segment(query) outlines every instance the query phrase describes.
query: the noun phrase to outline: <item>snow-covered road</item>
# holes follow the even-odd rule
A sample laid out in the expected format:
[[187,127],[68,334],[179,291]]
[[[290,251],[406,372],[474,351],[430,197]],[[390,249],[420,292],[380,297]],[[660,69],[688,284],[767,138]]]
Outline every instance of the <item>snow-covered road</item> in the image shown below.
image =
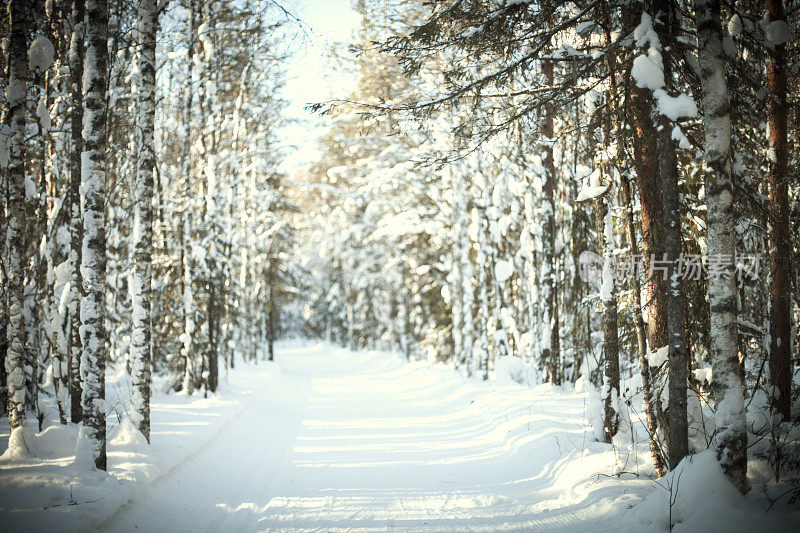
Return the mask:
[[254,392],[252,403],[224,430],[191,459],[157,480],[141,497],[129,503],[103,525],[105,531],[165,531],[392,530],[396,529],[574,531],[580,524],[593,531],[619,530],[619,513],[647,492],[646,482],[633,482],[639,497],[605,483],[586,483],[608,457],[585,433],[584,396],[543,387],[531,390],[520,386],[488,386],[466,382],[452,370],[423,363],[406,364],[387,354],[345,352],[323,345],[279,350],[273,371]]

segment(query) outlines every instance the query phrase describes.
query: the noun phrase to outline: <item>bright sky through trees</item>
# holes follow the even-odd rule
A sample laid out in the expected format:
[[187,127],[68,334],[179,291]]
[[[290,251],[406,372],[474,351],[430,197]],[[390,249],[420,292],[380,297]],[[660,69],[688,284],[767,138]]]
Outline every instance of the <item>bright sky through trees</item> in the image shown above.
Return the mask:
[[296,0],[291,4],[284,6],[292,9],[303,22],[305,31],[299,31],[294,24],[286,30],[288,35],[296,36],[287,44],[292,54],[286,65],[287,81],[282,95],[289,103],[285,116],[291,121],[283,129],[283,139],[287,147],[288,157],[282,162],[282,170],[291,176],[295,170],[319,158],[318,138],[326,131],[325,120],[305,108],[308,103],[325,101],[334,97],[340,97],[353,89],[358,78],[349,68],[347,44],[353,41],[354,34],[360,23],[360,16],[352,10],[350,0]]

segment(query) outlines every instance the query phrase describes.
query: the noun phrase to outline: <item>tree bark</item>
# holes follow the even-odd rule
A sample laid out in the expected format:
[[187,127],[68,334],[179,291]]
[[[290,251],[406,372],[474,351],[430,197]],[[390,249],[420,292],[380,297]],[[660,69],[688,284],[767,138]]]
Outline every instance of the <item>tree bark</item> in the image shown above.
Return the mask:
[[618,342],[616,283],[614,278],[613,225],[610,210],[605,197],[600,197],[594,200],[595,208],[595,220],[600,252],[604,258],[600,296],[600,300],[603,310],[604,355],[605,359],[603,395],[604,405],[604,438],[606,442],[611,442],[619,427],[620,387],[620,378]]
[[192,261],[192,217],[191,160],[191,140],[193,85],[193,72],[195,37],[195,0],[187,0],[188,19],[187,24],[187,71],[186,92],[183,113],[184,137],[182,159],[182,171],[184,182],[184,199],[181,241],[182,320],[182,326],[181,341],[183,345],[181,352],[184,363],[184,371],[183,388],[187,394],[193,394],[196,380],[196,373],[192,350],[192,343],[195,326],[194,315]]
[[71,128],[70,164],[70,179],[68,195],[68,203],[70,211],[70,289],[68,311],[69,388],[71,404],[71,422],[76,423],[83,421],[83,413],[81,405],[81,391],[80,364],[82,349],[80,333],[80,310],[83,293],[80,271],[83,233],[80,191],[82,171],[81,154],[83,150],[82,130],[83,126],[83,95],[82,88],[84,45],[84,26],[85,4],[84,0],[72,0],[71,7],[72,35],[70,41],[69,60],[70,70]]
[[276,281],[275,270],[275,264],[277,259],[273,257],[269,260],[268,275],[269,294],[268,321],[268,360],[273,362],[274,358],[275,326],[276,317],[275,286]]
[[26,408],[25,356],[26,336],[24,311],[25,289],[24,269],[26,248],[23,230],[25,219],[26,196],[25,189],[25,170],[26,148],[25,136],[26,122],[26,97],[28,82],[27,40],[29,24],[26,2],[22,0],[10,0],[7,7],[10,31],[9,56],[9,72],[7,94],[10,122],[8,141],[8,196],[7,249],[8,322],[6,364],[9,423],[11,431],[26,425]]
[[[770,92],[768,106],[770,161],[769,178],[770,200],[772,220],[769,237],[770,273],[771,277],[770,294],[770,329],[769,374],[773,392],[773,408],[786,422],[790,419],[792,366],[790,361],[792,344],[791,331],[791,256],[788,185],[789,179],[788,168],[787,115],[786,44],[779,44],[768,48],[767,79]],[[766,0],[766,6],[770,21],[787,21],[782,0]]]
[[705,184],[707,213],[708,245],[707,250],[709,261],[717,261],[722,265],[723,275],[708,277],[708,298],[710,306],[710,357],[712,364],[714,397],[716,405],[715,419],[717,431],[714,444],[718,459],[726,475],[743,494],[747,489],[747,440],[742,386],[743,382],[738,367],[736,281],[733,272],[733,261],[735,250],[735,217],[733,209],[734,193],[732,183],[731,130],[730,108],[725,68],[719,0],[695,0],[695,11],[698,45],[698,57],[701,73],[703,119],[705,134]]
[[108,47],[108,0],[87,0],[87,44],[84,81],[84,116],[83,131],[84,145],[81,189],[84,200],[81,270],[84,292],[81,308],[81,342],[83,349],[80,368],[83,391],[81,399],[83,414],[82,440],[94,461],[96,468],[103,470],[107,469],[105,403],[105,368],[108,338],[105,324],[106,264],[106,233],[105,220],[107,139],[105,98],[107,83]]
[[133,412],[133,422],[150,443],[150,399],[152,351],[151,312],[154,178],[156,167],[155,150],[155,95],[156,73],[155,56],[157,25],[157,11],[156,0],[140,0],[138,16],[139,44],[139,72],[137,133],[138,149],[138,167],[131,193],[134,204],[133,229],[131,246],[133,250],[133,270],[130,280],[130,285],[132,316],[130,357]]
[[648,274],[646,307],[648,311],[647,334],[649,349],[653,351],[668,344],[667,308],[666,301],[667,285],[660,275],[649,275],[652,259],[662,259],[664,251],[664,237],[663,233],[664,223],[659,177],[657,133],[653,123],[652,112],[653,108],[652,96],[642,89],[636,87],[635,82],[630,79],[634,127],[633,138],[634,162],[637,178],[641,211],[643,263]]
[[[642,381],[644,412],[645,410],[649,447],[656,475],[660,477],[666,474],[664,457],[658,441],[658,427],[653,398],[650,372],[647,357],[647,341],[641,301],[641,287],[639,279],[639,272],[635,270],[630,275],[630,288],[633,299],[633,314],[637,343],[637,352],[640,364],[640,373]],[[622,142],[624,138],[624,126],[616,66],[616,60],[612,55],[608,61],[610,76],[611,101],[616,112],[615,133],[617,140],[617,163],[622,169],[627,166],[625,153]],[[625,212],[625,234],[630,255],[635,258],[638,254],[638,246],[634,221],[631,189],[628,172],[620,172],[620,186]],[[607,19],[606,30],[606,42],[611,44],[611,21]]]
[[[561,383],[558,371],[560,359],[559,318],[557,280],[557,265],[555,245],[555,203],[554,199],[555,185],[555,164],[553,159],[554,115],[553,105],[548,102],[544,107],[544,117],[541,133],[543,139],[540,151],[545,172],[543,190],[545,197],[542,206],[542,245],[544,258],[542,272],[542,298],[545,308],[543,323],[546,330],[545,340],[550,339],[543,350],[542,359],[548,367],[548,381],[553,384]],[[541,66],[547,85],[552,87],[554,77],[552,61],[544,61]]]
[[[6,235],[8,210],[9,206],[7,172],[8,161],[6,160],[0,168],[0,221],[0,273],[0,415],[5,414],[8,408],[8,396],[6,368],[5,364],[8,345],[8,323],[9,319],[8,280],[7,274],[8,264],[8,259],[6,255],[7,245]],[[0,94],[6,94],[8,79],[8,59],[9,47],[0,46]],[[9,36],[9,18],[6,11],[0,15],[0,37],[4,42]],[[0,111],[0,129],[10,125],[10,117],[7,106],[1,106]],[[3,135],[2,141],[7,142],[6,131]]]
[[[68,327],[59,312],[61,294],[55,291],[60,280],[56,274],[60,266],[69,259],[68,252],[70,248],[59,241],[58,234],[59,230],[69,226],[69,210],[65,208],[56,208],[56,199],[66,197],[62,175],[68,175],[68,165],[64,165],[64,153],[61,146],[68,146],[68,138],[63,126],[67,123],[68,117],[65,102],[61,99],[52,99],[51,94],[63,95],[67,93],[67,78],[62,72],[69,43],[62,29],[65,14],[61,5],[47,4],[48,23],[47,28],[47,36],[54,45],[56,52],[55,62],[47,73],[47,104],[50,116],[57,122],[48,132],[47,140],[47,155],[44,166],[49,206],[49,216],[52,220],[47,230],[47,320],[50,325],[49,330],[49,347],[52,364],[54,388],[60,423],[66,425],[68,417],[68,389],[67,385],[68,363]],[[42,127],[43,135],[46,130]]]
[[[672,122],[660,113],[657,120],[658,130],[659,168],[663,214],[664,251],[669,262],[667,277],[668,289],[666,293],[669,355],[669,404],[667,433],[669,465],[673,470],[688,453],[687,383],[688,377],[688,359],[685,330],[685,305],[679,267],[682,240],[678,183],[678,168],[675,142],[671,138]],[[653,5],[655,27],[664,50],[663,57],[665,79],[669,80],[671,72],[670,53],[678,45],[677,38],[671,33],[678,27],[673,6],[669,0],[654,0]]]
[[[634,321],[637,340],[637,351],[640,364],[640,372],[642,380],[643,400],[648,434],[649,446],[655,470],[657,476],[661,477],[666,474],[664,455],[658,441],[658,427],[654,404],[647,352],[646,335],[641,299],[641,288],[638,273],[631,273],[631,289],[633,297],[633,305]],[[627,176],[623,176],[621,180],[621,188],[626,214],[626,233],[630,254],[634,257],[638,252],[638,247],[635,230],[632,204],[631,199],[631,188]]]

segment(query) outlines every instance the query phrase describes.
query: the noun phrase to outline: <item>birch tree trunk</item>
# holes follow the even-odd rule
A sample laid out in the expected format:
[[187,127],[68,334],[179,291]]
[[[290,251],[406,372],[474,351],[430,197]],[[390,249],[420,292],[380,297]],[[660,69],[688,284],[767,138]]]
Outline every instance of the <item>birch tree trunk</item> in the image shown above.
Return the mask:
[[[6,367],[5,363],[8,346],[8,326],[9,319],[8,280],[7,273],[8,265],[6,232],[7,228],[8,202],[8,186],[7,179],[8,158],[0,162],[0,416],[8,411],[8,396]],[[11,48],[0,46],[0,94],[6,94],[8,82],[8,55]],[[7,105],[0,107],[0,142],[7,146],[10,118]],[[0,16],[0,39],[7,40],[9,35],[9,17],[6,10]]]
[[708,276],[708,298],[710,306],[710,357],[712,364],[714,397],[716,405],[715,423],[717,431],[714,444],[718,459],[726,475],[743,494],[747,489],[747,440],[741,375],[738,366],[736,282],[733,272],[735,245],[732,174],[730,108],[723,50],[719,0],[695,0],[695,11],[698,45],[698,58],[701,70],[702,104],[705,139],[705,183],[707,214],[708,242],[707,252],[709,261],[717,261],[724,273],[719,276]]
[[[770,290],[770,339],[769,376],[774,389],[773,398],[774,409],[786,422],[790,419],[792,366],[790,361],[792,341],[791,332],[791,276],[792,272],[789,216],[787,122],[786,44],[780,43],[768,48],[767,75],[770,93],[768,102],[770,174],[769,179],[772,224],[770,228],[769,243],[771,283]],[[786,21],[782,0],[766,0],[766,6],[770,21]]]
[[192,262],[192,212],[193,208],[191,182],[191,141],[194,49],[195,43],[195,0],[187,0],[188,19],[187,24],[187,71],[186,92],[183,114],[184,138],[182,158],[185,197],[184,198],[181,243],[182,301],[183,326],[181,336],[182,347],[181,354],[184,361],[184,370],[183,389],[189,394],[193,393],[196,380],[196,372],[192,350],[192,343],[195,326],[194,313]]
[[84,45],[84,26],[85,4],[83,0],[71,0],[71,14],[72,30],[69,53],[71,116],[70,177],[68,196],[68,204],[70,211],[70,291],[68,299],[68,318],[69,386],[71,409],[71,422],[76,423],[83,421],[83,413],[81,405],[81,391],[80,364],[82,349],[80,331],[81,320],[80,316],[81,300],[83,293],[80,271],[82,249],[82,213],[80,188],[81,184],[83,140],[82,136],[83,120],[83,95],[82,88]]
[[469,222],[469,212],[466,199],[463,167],[459,165],[451,170],[455,185],[455,198],[457,225],[456,239],[460,242],[458,249],[459,254],[455,260],[459,263],[459,277],[460,287],[456,294],[461,298],[457,304],[461,310],[461,342],[463,353],[457,354],[470,377],[473,371],[474,325],[473,315],[474,301],[473,276],[473,266],[470,256],[471,242],[468,230]]
[[[479,289],[480,323],[478,361],[477,367],[482,379],[487,381],[488,377],[489,349],[488,327],[489,311],[488,280],[486,266],[488,256],[486,252],[487,240],[485,222],[485,206],[473,208],[473,223],[477,229],[477,236],[478,246],[476,262],[478,269],[477,281]],[[481,185],[487,186],[485,180]]]
[[456,175],[458,168],[453,166],[449,168],[448,176],[454,197],[450,213],[452,226],[451,231],[453,244],[450,258],[451,270],[447,278],[450,290],[452,322],[451,334],[453,345],[453,351],[457,367],[463,367],[465,362],[464,358],[465,352],[463,341],[463,326],[464,322],[463,297],[463,266],[461,262],[461,250],[467,244],[462,240],[461,221],[462,207],[459,186],[460,175]]
[[157,11],[156,0],[141,0],[138,13],[139,47],[139,77],[137,134],[138,146],[138,165],[131,194],[134,205],[133,230],[131,246],[133,250],[133,270],[130,281],[132,315],[130,359],[131,369],[133,422],[149,442],[150,438],[150,398],[152,350],[151,333],[151,308],[153,225],[154,176],[156,163],[154,150],[155,90],[156,77],[155,54],[157,26]]
[[108,57],[107,39],[108,31],[108,0],[87,0],[87,45],[84,78],[84,117],[83,127],[84,149],[82,156],[82,178],[81,187],[84,199],[83,222],[83,240],[81,265],[84,293],[81,306],[81,342],[83,349],[80,368],[82,384],[83,425],[81,438],[99,470],[107,470],[106,437],[105,367],[108,337],[105,324],[106,250],[106,233],[105,222],[107,137],[106,126],[106,104],[105,100]]
[[28,82],[27,39],[29,24],[26,2],[22,0],[10,0],[7,7],[10,31],[10,38],[8,60],[9,64],[7,98],[9,108],[10,126],[8,141],[8,187],[7,254],[8,319],[7,342],[8,346],[5,361],[7,384],[9,423],[11,431],[26,425],[26,409],[25,356],[26,338],[24,309],[25,284],[24,269],[26,250],[23,229],[25,218],[26,195],[25,190],[25,169],[26,147],[25,139],[26,119],[26,97]]
[[62,71],[69,43],[63,30],[66,6],[47,4],[48,26],[47,35],[57,50],[55,61],[47,74],[47,87],[54,98],[48,98],[48,115],[54,119],[55,125],[50,129],[47,141],[47,155],[45,167],[49,207],[48,216],[51,220],[48,229],[47,284],[47,320],[49,324],[49,346],[53,372],[53,381],[60,423],[66,424],[68,409],[67,397],[68,351],[67,326],[59,311],[61,296],[60,290],[64,281],[62,264],[69,259],[69,246],[59,238],[61,230],[66,228],[69,222],[69,211],[64,202],[59,206],[57,199],[66,197],[68,187],[64,187],[64,176],[69,175],[65,156],[67,152],[63,147],[68,146],[68,135],[65,129],[69,117],[65,96],[67,92],[67,76]]

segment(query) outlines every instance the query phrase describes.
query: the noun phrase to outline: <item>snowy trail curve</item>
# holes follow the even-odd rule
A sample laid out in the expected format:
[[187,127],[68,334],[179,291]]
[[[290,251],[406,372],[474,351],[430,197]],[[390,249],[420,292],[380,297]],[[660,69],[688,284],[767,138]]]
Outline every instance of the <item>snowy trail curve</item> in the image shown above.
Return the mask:
[[592,531],[614,531],[615,515],[639,498],[619,496],[619,491],[574,482],[589,479],[598,461],[582,464],[580,457],[593,448],[584,434],[583,396],[515,386],[489,387],[467,383],[452,371],[420,363],[405,364],[386,354],[344,352],[322,344],[310,347],[279,350],[275,364],[279,367],[255,392],[250,407],[191,459],[156,481],[142,497],[128,504],[102,526],[104,531],[329,531],[333,530],[538,531],[572,531],[579,527]]

